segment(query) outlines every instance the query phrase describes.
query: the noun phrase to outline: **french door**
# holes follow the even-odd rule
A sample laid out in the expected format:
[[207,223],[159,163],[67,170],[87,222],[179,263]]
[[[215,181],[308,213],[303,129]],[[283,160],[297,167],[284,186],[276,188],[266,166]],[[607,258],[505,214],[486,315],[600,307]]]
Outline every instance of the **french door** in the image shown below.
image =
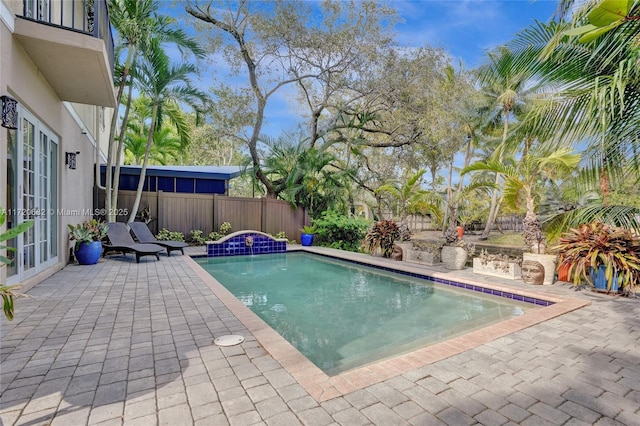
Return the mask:
[[34,226],[12,241],[10,245],[15,247],[14,263],[8,271],[7,280],[9,284],[17,283],[32,276],[57,262],[58,250],[57,202],[58,168],[58,141],[55,135],[24,108],[19,108],[19,126],[14,134],[15,140],[8,157],[13,163],[9,181],[11,186],[10,192],[15,194],[10,201],[11,206],[7,209],[11,220],[10,227],[30,220],[34,221]]

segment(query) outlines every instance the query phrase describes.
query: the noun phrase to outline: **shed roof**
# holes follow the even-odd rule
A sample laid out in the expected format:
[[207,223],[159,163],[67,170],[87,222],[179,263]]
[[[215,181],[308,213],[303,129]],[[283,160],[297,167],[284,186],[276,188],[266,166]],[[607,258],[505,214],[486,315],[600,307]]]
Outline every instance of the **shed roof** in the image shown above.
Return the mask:
[[[169,165],[165,166],[161,165],[149,165],[146,172],[146,176],[179,177],[224,180],[229,180],[239,176],[245,168],[242,166],[199,166]],[[120,174],[140,176],[142,166],[138,165],[124,165],[120,167]],[[106,164],[101,165],[101,171],[106,171]]]

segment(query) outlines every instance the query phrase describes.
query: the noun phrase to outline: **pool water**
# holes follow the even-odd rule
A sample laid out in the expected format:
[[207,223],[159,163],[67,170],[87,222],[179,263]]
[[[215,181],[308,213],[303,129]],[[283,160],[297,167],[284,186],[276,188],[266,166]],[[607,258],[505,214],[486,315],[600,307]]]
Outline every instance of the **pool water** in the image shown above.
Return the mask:
[[430,281],[375,269],[348,262],[302,252],[281,254],[195,259],[198,263],[248,307],[329,376],[395,355],[406,352],[520,315],[536,306],[526,303],[437,284]]

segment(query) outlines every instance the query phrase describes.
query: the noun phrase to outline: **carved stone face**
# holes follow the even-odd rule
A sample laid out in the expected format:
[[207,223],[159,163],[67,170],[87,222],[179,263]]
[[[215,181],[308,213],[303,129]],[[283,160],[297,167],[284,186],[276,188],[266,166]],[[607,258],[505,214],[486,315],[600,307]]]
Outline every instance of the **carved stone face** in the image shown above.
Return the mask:
[[400,261],[403,259],[403,251],[401,247],[397,245],[394,245],[393,250],[391,254],[391,259],[395,260]]
[[544,267],[541,263],[533,260],[524,260],[522,264],[521,271],[522,279],[524,283],[536,285],[541,285],[543,284],[545,272]]

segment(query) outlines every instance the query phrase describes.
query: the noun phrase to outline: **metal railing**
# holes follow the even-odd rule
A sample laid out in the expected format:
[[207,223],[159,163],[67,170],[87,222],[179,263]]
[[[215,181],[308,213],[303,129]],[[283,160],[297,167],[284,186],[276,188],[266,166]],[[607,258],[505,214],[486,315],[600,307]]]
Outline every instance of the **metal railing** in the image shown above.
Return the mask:
[[114,69],[114,43],[106,0],[23,0],[23,18],[44,24],[89,35],[104,40],[112,73]]

